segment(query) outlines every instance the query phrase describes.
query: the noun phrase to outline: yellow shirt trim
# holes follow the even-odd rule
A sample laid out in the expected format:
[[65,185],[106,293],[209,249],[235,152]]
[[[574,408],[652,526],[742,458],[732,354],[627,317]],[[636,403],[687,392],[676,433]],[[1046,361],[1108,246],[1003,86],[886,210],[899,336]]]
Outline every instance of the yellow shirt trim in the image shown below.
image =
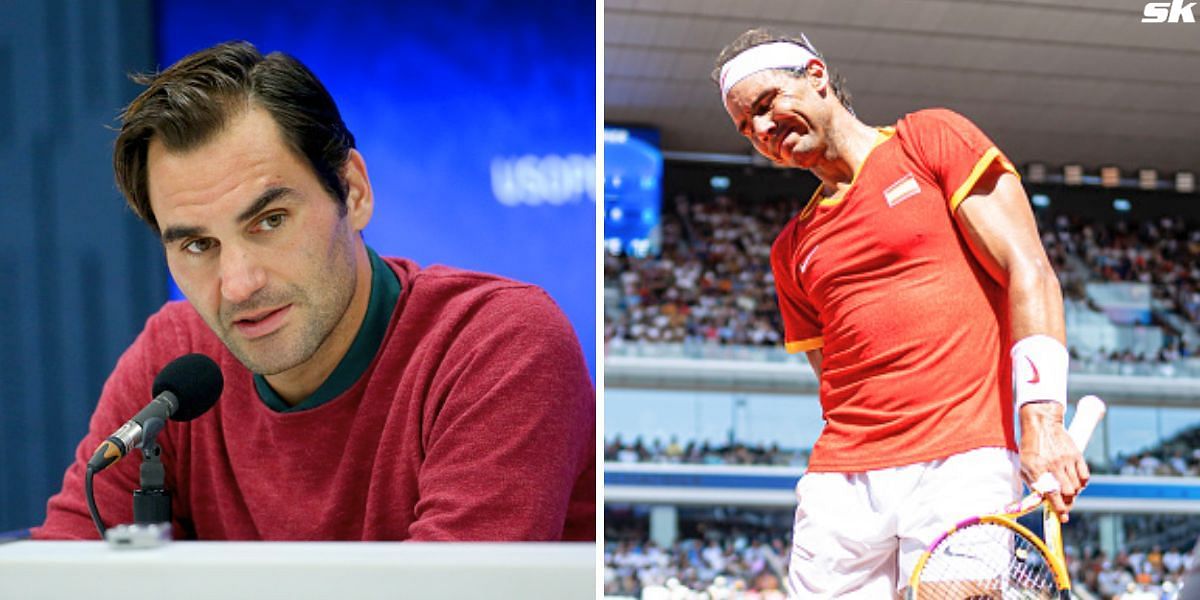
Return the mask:
[[973,189],[978,180],[986,171],[994,160],[999,160],[1001,167],[1019,178],[1019,174],[1011,163],[1001,155],[997,147],[993,146],[986,151],[983,156],[979,159],[968,177],[960,186],[949,199],[951,213],[955,212],[957,208]]
[[895,135],[895,127],[879,127],[871,148],[854,172],[850,184],[839,193],[829,197],[818,199],[823,189],[823,184],[819,185],[800,214],[800,219],[806,219],[817,206],[835,206],[841,203],[856,182],[862,168],[878,146]]
[[786,342],[785,347],[786,351],[793,354],[817,349],[823,347],[823,337],[816,337],[803,340]]

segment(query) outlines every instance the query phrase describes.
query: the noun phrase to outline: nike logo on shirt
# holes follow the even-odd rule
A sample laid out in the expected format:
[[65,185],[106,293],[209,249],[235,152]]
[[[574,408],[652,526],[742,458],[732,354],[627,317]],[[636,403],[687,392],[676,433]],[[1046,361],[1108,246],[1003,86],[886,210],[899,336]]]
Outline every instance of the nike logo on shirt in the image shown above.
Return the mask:
[[809,263],[815,252],[819,246],[817,243],[809,252],[801,264],[799,268],[802,275],[805,272]]

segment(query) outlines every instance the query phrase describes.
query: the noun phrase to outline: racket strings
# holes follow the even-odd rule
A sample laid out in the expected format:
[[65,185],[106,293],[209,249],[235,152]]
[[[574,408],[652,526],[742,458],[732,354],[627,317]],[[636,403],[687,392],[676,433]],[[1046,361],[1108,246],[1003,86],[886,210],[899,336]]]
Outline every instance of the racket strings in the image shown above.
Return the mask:
[[1057,598],[1059,591],[1050,562],[1038,547],[1018,531],[999,524],[984,522],[963,527],[946,537],[929,556],[919,575],[917,598],[936,600]]

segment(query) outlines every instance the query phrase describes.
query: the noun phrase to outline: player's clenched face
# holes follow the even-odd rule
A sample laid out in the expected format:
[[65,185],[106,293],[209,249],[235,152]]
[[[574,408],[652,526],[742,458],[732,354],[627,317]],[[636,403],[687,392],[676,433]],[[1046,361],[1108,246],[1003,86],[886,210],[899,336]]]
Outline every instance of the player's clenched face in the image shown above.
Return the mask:
[[252,371],[268,376],[339,361],[344,350],[339,341],[352,338],[359,324],[346,316],[365,304],[369,291],[370,268],[358,234],[372,214],[369,192],[364,199],[361,189],[351,189],[344,211],[319,182],[311,167],[286,146],[275,123],[266,111],[252,106],[199,148],[179,153],[170,152],[156,139],[149,144],[147,163],[150,203],[159,224],[169,269],[184,295],[235,356]]
[[825,82],[822,76],[797,77],[781,70],[767,70],[753,74],[734,85],[725,99],[725,107],[738,131],[749,139],[759,153],[778,164],[801,168],[812,168],[824,155],[831,112],[818,91]]

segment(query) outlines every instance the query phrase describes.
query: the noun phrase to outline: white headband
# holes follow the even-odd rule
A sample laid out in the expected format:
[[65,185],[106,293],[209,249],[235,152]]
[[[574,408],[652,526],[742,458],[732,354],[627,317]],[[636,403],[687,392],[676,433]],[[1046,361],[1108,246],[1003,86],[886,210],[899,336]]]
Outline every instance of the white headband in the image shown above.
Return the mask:
[[734,85],[749,76],[763,70],[786,68],[797,68],[804,69],[814,60],[822,60],[816,55],[801,45],[788,42],[775,42],[755,46],[739,54],[722,66],[719,79],[723,101]]

